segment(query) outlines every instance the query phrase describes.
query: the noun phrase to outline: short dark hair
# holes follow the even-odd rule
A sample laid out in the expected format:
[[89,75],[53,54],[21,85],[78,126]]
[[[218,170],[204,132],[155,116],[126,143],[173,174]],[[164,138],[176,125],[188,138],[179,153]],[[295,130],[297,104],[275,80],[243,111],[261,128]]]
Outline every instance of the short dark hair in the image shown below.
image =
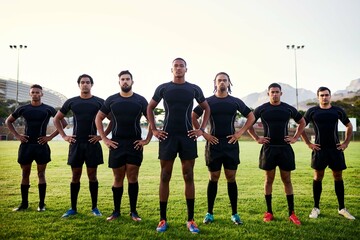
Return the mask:
[[121,71],[118,75],[118,77],[120,77],[125,74],[129,74],[131,78],[131,80],[133,80],[133,76],[132,75],[129,71],[130,70],[125,70]]
[[269,92],[270,88],[279,88],[281,91],[281,87],[280,84],[277,83],[273,83],[269,85],[268,88],[268,90]]
[[32,88],[37,88],[42,90],[43,89],[42,86],[41,86],[38,84],[34,84],[30,86],[30,90]]
[[329,88],[322,86],[320,87],[319,87],[317,91],[317,95],[319,95],[319,92],[323,91],[327,91],[325,90],[329,91],[330,96],[331,94],[331,92]]
[[233,85],[228,74],[225,72],[220,72],[218,73],[217,73],[214,79],[214,93],[216,92],[216,88],[215,83],[217,76],[222,75],[226,75],[229,81],[228,92],[231,93],[231,87],[229,87]]
[[187,65],[187,64],[185,60],[182,58],[178,57],[176,58],[171,62],[173,63],[178,60],[180,60],[184,62],[185,64],[185,68]]
[[86,74],[83,74],[79,76],[77,80],[77,83],[80,84],[81,77],[82,78],[89,78],[92,85],[94,84],[93,79],[90,75]]

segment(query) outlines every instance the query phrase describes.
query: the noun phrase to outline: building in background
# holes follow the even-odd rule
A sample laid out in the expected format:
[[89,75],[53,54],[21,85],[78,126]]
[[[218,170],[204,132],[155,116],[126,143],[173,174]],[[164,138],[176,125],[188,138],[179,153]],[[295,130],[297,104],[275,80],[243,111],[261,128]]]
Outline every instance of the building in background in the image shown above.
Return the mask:
[[[17,81],[13,79],[6,79],[0,77],[0,101],[5,101],[11,99],[16,100],[17,86]],[[67,99],[64,95],[60,93],[42,86],[44,95],[42,98],[42,102],[51,106],[55,108],[60,108]],[[30,86],[37,83],[28,83],[21,80],[18,84],[18,102],[25,102],[30,100],[29,92]]]

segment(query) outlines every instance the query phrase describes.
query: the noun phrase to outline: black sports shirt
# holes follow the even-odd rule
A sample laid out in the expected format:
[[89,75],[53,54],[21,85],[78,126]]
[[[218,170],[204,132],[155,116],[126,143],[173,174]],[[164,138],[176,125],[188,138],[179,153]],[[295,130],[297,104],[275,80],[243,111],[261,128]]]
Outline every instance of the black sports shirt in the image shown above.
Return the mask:
[[339,107],[333,106],[328,109],[321,109],[318,105],[307,110],[304,117],[306,121],[306,125],[307,123],[312,122],[314,126],[315,136],[315,143],[320,144],[321,148],[336,148],[336,144],[340,142],[338,134],[338,119],[345,125],[349,123],[350,121],[346,114],[344,110]]
[[272,105],[268,102],[258,107],[254,110],[255,122],[260,118],[263,125],[264,133],[264,137],[269,137],[270,141],[269,145],[288,145],[283,138],[288,135],[288,125],[291,118],[297,122],[302,119],[302,115],[294,107],[286,103],[282,102],[278,105]]
[[50,118],[56,116],[56,110],[52,107],[48,105],[42,103],[41,105],[37,106],[33,106],[30,104],[25,105],[18,108],[12,113],[12,117],[16,119],[22,116],[25,120],[25,135],[29,136],[28,143],[37,143],[39,136],[46,136],[46,132],[48,123]]
[[[247,116],[251,111],[244,103],[243,101],[235,97],[229,95],[224,98],[219,98],[214,95],[213,96],[206,98],[211,110],[210,122],[211,128],[211,135],[215,136],[218,138],[224,138],[235,133],[235,129],[234,124],[236,117],[237,112],[240,112],[243,116]],[[203,110],[199,104],[193,111],[199,116],[203,115]]]
[[107,98],[104,105],[101,109],[102,112],[107,115],[111,112],[113,124],[112,129],[112,137],[115,138],[137,139],[141,139],[141,135],[140,120],[142,115],[147,116],[146,110],[148,103],[145,98],[138,94],[134,93],[129,97],[123,97],[118,93]]
[[197,85],[186,82],[182,84],[178,84],[171,82],[170,82],[159,85],[157,88],[152,99],[159,103],[163,99],[164,103],[165,113],[164,126],[163,130],[171,134],[187,134],[188,131],[193,129],[191,119],[191,114],[193,107],[193,102],[194,98],[199,104],[205,101],[205,98],[201,89]]
[[95,123],[95,118],[98,111],[104,104],[104,99],[94,96],[88,99],[84,99],[79,96],[68,99],[65,103],[60,110],[65,116],[71,110],[73,114],[74,124],[73,133],[76,137],[77,142],[87,142],[89,138],[89,135],[97,135],[97,131]]

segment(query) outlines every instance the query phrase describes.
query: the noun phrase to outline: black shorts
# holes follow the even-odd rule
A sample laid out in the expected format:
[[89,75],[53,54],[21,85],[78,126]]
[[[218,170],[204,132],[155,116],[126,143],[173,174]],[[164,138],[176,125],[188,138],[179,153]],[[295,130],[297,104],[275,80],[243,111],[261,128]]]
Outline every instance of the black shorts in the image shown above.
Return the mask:
[[227,139],[219,139],[219,144],[212,145],[208,142],[206,143],[205,152],[205,156],[206,164],[208,167],[208,171],[213,172],[220,171],[223,164],[224,169],[233,170],[237,170],[238,165],[240,164],[239,151],[239,145],[237,141],[235,144],[229,144]]
[[110,149],[109,152],[109,158],[108,167],[111,168],[119,168],[127,164],[130,164],[135,165],[140,167],[143,159],[143,150],[138,150],[134,149],[134,143],[137,139],[125,139],[127,140],[121,139],[122,140],[116,139],[117,140],[113,139],[111,140],[114,141],[118,142],[118,147],[115,149]]
[[292,145],[263,145],[260,152],[259,163],[259,168],[265,170],[272,170],[276,168],[278,165],[280,169],[286,171],[290,171],[295,170],[295,157],[294,152],[291,146]]
[[347,168],[343,151],[335,149],[322,149],[319,151],[313,151],[312,153],[312,157],[311,166],[313,169],[320,170],[324,170],[328,165],[330,169],[337,171],[343,170]]
[[164,140],[160,142],[159,143],[159,154],[158,158],[161,160],[175,160],[178,152],[179,154],[179,158],[182,160],[192,160],[198,157],[197,152],[197,142],[190,138],[186,135],[172,135],[168,137]]
[[42,165],[42,164],[46,164],[51,161],[51,152],[50,148],[47,143],[42,145],[43,144],[33,143],[21,143],[19,147],[18,154],[18,163],[22,165],[25,165],[30,164],[35,160],[37,164]]
[[77,142],[69,145],[68,164],[72,167],[77,168],[82,167],[84,163],[86,164],[87,168],[97,168],[97,166],[104,163],[103,160],[103,155],[101,146],[99,142],[94,143],[86,142]]

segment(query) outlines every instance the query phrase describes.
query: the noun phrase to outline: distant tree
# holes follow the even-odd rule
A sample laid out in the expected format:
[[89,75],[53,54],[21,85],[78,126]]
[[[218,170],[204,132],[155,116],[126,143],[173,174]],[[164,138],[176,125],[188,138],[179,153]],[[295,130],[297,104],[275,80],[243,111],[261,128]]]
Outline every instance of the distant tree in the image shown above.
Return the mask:
[[[73,115],[72,111],[68,111],[68,112],[65,116],[65,118],[69,118],[73,117]],[[60,107],[59,107],[54,108],[58,111],[62,108]]]
[[164,122],[162,119],[156,119],[156,116],[163,115],[165,112],[165,110],[161,108],[155,108],[153,112],[154,112],[156,122],[158,123],[156,124],[163,126]]
[[15,110],[16,102],[15,100],[9,99],[5,101],[0,101],[0,126],[3,126],[7,117]]
[[298,110],[298,111],[303,117],[305,115],[305,111],[303,110]]
[[[343,98],[343,99],[332,102],[332,105],[340,107],[345,110],[345,111],[350,118],[356,118],[357,124],[357,126],[359,126],[360,120],[360,96],[355,96],[351,98]],[[309,106],[314,106],[318,105],[318,102],[311,102],[306,104]]]
[[309,102],[305,105],[310,106],[314,106],[318,105],[318,102]]
[[341,100],[338,100],[332,103],[334,106],[338,106],[344,109],[349,117],[354,118],[356,118],[357,124],[357,126],[359,126],[360,120],[360,96],[355,96],[355,97],[348,99],[350,98],[345,98]]
[[165,110],[161,108],[155,108],[154,110],[154,114],[155,116],[164,114],[165,112]]
[[5,118],[15,109],[16,102],[17,101],[9,99],[11,100],[2,101],[4,100],[0,101],[0,117]]
[[[11,113],[15,111],[16,107],[16,101],[12,99],[9,99],[5,101],[0,101],[0,126],[4,125],[6,119]],[[23,125],[24,123],[23,119],[19,118],[15,123],[15,125]],[[23,102],[19,102],[19,106],[22,106],[30,103],[30,101],[27,101]]]

